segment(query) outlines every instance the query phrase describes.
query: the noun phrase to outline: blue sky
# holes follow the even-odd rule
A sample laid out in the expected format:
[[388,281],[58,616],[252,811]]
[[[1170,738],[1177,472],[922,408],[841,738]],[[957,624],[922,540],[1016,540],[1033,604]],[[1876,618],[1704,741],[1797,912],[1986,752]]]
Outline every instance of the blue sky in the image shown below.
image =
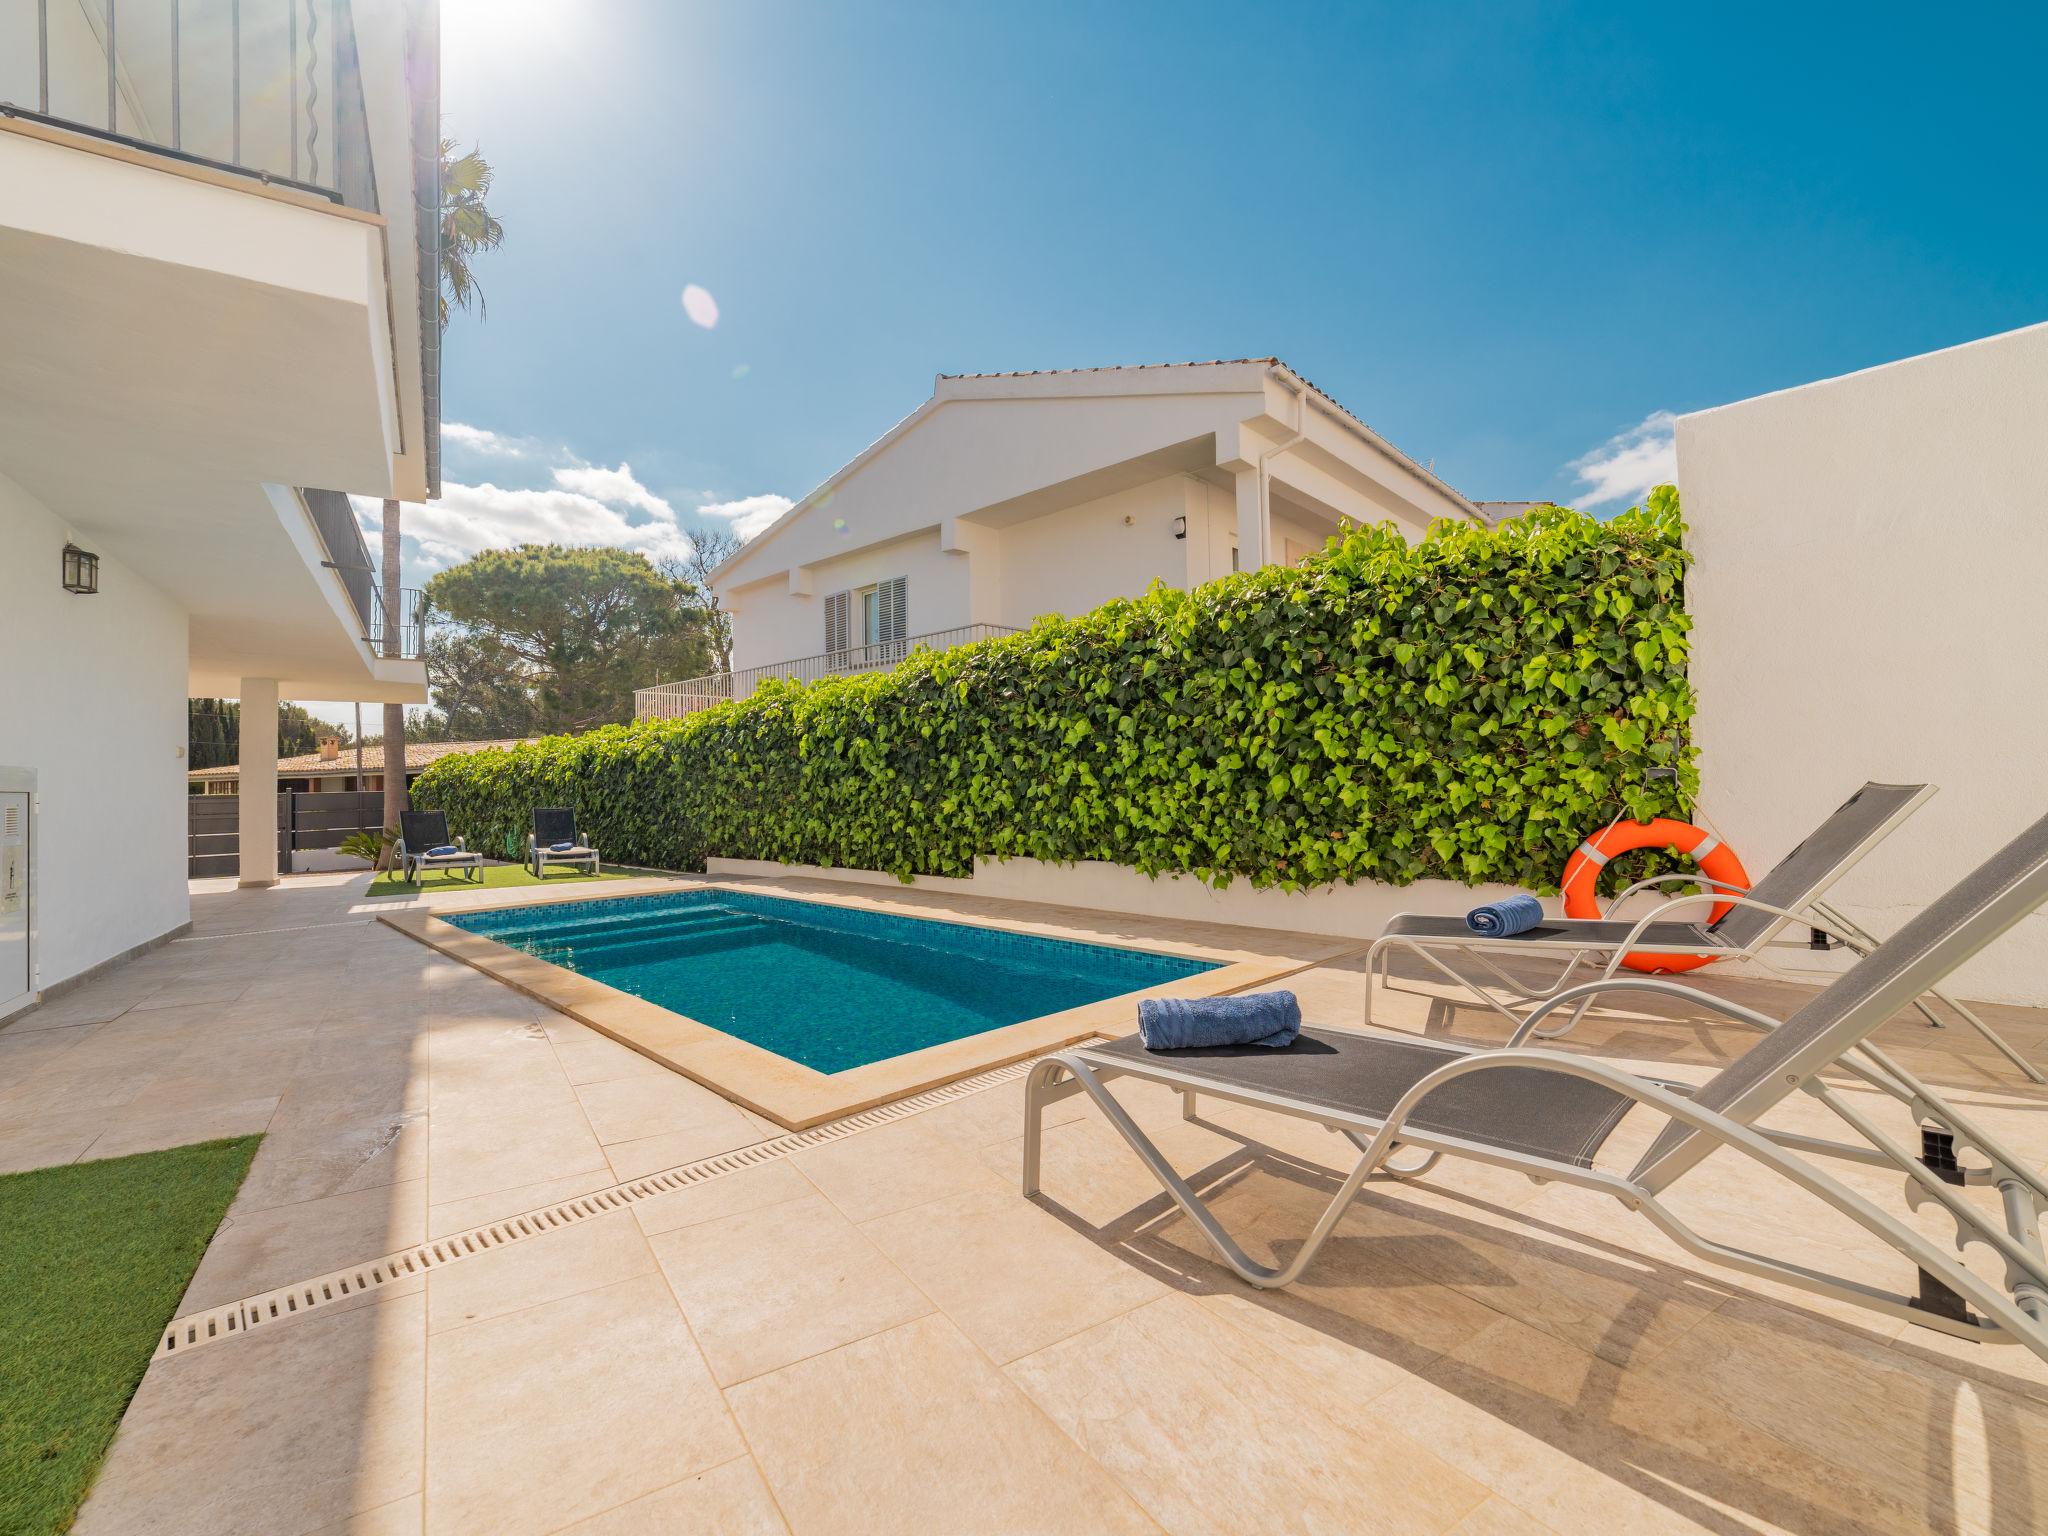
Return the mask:
[[[2048,185],[2037,73],[2048,35],[2042,6],[1922,7],[1431,6],[719,4],[648,0],[444,0],[444,124],[493,160],[506,243],[477,264],[489,315],[457,317],[446,336],[447,500],[408,519],[417,571],[489,542],[554,535],[664,549],[708,515],[751,525],[812,486],[925,398],[934,374],[1277,354],[1474,498],[1551,497],[1614,511],[1664,460],[1664,417],[2048,319]],[[681,301],[688,284],[713,296],[717,325],[695,324]]]

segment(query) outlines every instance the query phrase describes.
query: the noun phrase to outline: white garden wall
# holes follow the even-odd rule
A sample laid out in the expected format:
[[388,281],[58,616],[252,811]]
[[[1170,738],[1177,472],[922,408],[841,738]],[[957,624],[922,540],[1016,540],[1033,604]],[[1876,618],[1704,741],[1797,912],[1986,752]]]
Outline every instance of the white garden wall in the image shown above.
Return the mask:
[[102,556],[97,595],[71,595],[60,586],[61,552],[69,536],[90,549],[94,540],[74,531],[16,483],[0,475],[0,762],[30,769],[36,773],[39,814],[34,851],[39,986],[44,990],[115,956],[161,937],[189,920],[186,860],[187,621],[184,611],[125,565]]
[[[1096,862],[1057,864],[1021,858],[1008,860],[977,859],[972,878],[917,876],[911,886],[974,896],[1072,907],[1182,921],[1212,922],[1359,939],[1363,943],[1377,936],[1395,912],[1462,914],[1479,904],[1513,894],[1515,888],[1498,885],[1471,886],[1441,881],[1420,881],[1402,888],[1374,882],[1320,887],[1309,891],[1260,890],[1241,880],[1221,891],[1182,875],[1153,878],[1127,866]],[[706,861],[711,876],[808,877],[893,886],[902,883],[889,873],[716,857]]]
[[[1682,418],[1676,430],[1680,484],[1696,563],[1689,578],[1704,809],[1757,875],[1864,780],[1934,782],[1942,792],[1842,886],[1842,904],[1859,922],[1888,933],[2048,807],[2048,324]],[[2048,916],[2036,914],[1968,967],[1957,990],[1987,1000],[2048,1004]],[[1797,968],[1827,963],[1795,956]]]

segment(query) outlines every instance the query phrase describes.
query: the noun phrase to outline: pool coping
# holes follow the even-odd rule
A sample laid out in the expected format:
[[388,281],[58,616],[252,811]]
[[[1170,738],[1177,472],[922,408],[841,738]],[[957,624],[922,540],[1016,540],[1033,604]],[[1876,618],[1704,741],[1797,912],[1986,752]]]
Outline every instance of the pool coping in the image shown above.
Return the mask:
[[[451,958],[456,959],[790,1130],[800,1130],[1097,1036],[1127,1033],[1133,1026],[1133,1000],[1142,997],[1207,997],[1239,992],[1321,964],[1361,947],[1355,940],[1303,938],[1298,955],[1233,958],[1209,946],[1178,942],[1170,950],[1145,947],[1141,952],[1212,961],[1213,970],[829,1074],[444,920],[430,909],[376,913],[377,920]],[[644,890],[598,892],[588,887],[555,893],[550,901],[528,899],[462,907],[459,915],[576,901],[618,900],[653,894]],[[919,918],[1007,932],[1031,933],[1001,921],[954,913]],[[862,902],[774,892],[777,899],[874,911]],[[764,894],[754,882],[702,881],[687,888]],[[1133,943],[1074,937],[1070,941],[1139,950]]]

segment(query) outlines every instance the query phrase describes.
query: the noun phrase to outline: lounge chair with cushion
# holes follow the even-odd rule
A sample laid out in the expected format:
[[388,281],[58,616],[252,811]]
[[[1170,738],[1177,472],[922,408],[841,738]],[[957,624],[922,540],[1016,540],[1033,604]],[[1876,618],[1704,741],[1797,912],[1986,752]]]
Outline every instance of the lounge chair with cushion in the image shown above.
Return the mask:
[[[1408,951],[1516,1026],[1518,1044],[1531,1007],[1557,997],[1587,965],[1603,978],[1614,976],[1631,950],[1725,959],[1756,958],[1789,927],[1810,931],[1818,945],[1867,955],[1880,941],[1823,899],[1829,890],[1936,792],[1932,785],[1866,783],[1747,891],[1710,880],[1695,872],[1654,876],[1627,887],[1609,905],[1609,915],[1600,919],[1548,918],[1533,928],[1501,938],[1477,935],[1460,916],[1402,913],[1392,918],[1367,954],[1374,995],[1389,988],[1391,954]],[[2033,1082],[2044,1076],[1971,1008],[1937,988],[1928,994],[1977,1031]],[[1631,921],[1613,915],[1629,897],[1675,883],[1704,887],[1700,893],[1669,897]],[[1516,957],[1563,963],[1548,985],[1531,986],[1495,962]],[[1591,999],[1584,996],[1575,1008],[1541,1032],[1546,1039],[1566,1032],[1582,1017]],[[1681,921],[1709,904],[1730,904],[1718,921]],[[1913,1004],[1931,1027],[1943,1028],[1942,1018],[1921,998]],[[1811,947],[1803,933],[1796,946]]]
[[[2048,817],[2044,817],[1783,1021],[1674,982],[1643,976],[1610,977],[1570,988],[1536,1008],[1528,1027],[1584,996],[1624,989],[1672,996],[1763,1032],[1758,1042],[1696,1090],[1635,1075],[1599,1059],[1538,1046],[1480,1050],[1393,1032],[1305,1029],[1291,1046],[1149,1052],[1137,1036],[1062,1051],[1037,1063],[1026,1080],[1023,1192],[1039,1192],[1042,1111],[1048,1103],[1085,1091],[1237,1275],[1261,1288],[1289,1285],[1307,1268],[1370,1175],[1421,1176],[1443,1155],[1472,1159],[1608,1194],[1646,1217],[1692,1255],[1962,1338],[2022,1343],[2048,1361],[2048,1274],[2038,1230],[2048,1185],[2029,1163],[1870,1041],[1879,1026],[2048,900]],[[1250,1259],[1107,1087],[1122,1076],[1176,1089],[1190,1118],[1201,1094],[1321,1124],[1349,1138],[1361,1155],[1291,1261],[1276,1269]],[[1918,1295],[1901,1294],[1701,1236],[1665,1205],[1662,1198],[1710,1153],[1725,1148],[1750,1161],[1756,1179],[1781,1179],[1817,1197],[1889,1246],[1919,1270]],[[1808,1159],[1828,1156],[1902,1172],[1909,1206],[1938,1205],[1954,1223],[1955,1244],[1933,1241]],[[1820,1074],[1829,1069],[1907,1104],[1922,1127],[1919,1148],[1901,1146]],[[1669,1122],[1626,1174],[1595,1168],[1595,1155],[1623,1117],[1640,1106]],[[1855,1138],[1843,1142],[1761,1126],[1760,1119],[1797,1091],[1819,1100],[1848,1126]],[[1957,1260],[1965,1242],[1985,1244],[2005,1271],[1999,1284]],[[1997,1189],[2003,1220],[1965,1197],[1967,1185]]]
[[401,813],[401,835],[395,850],[403,880],[416,881],[421,871],[436,869],[464,869],[480,882],[483,863],[482,853],[468,851],[463,839],[449,837],[446,813],[438,811],[406,811]]
[[529,864],[536,879],[543,878],[547,864],[554,863],[586,866],[593,876],[600,872],[600,853],[579,835],[574,811],[567,808],[538,808],[533,811],[532,826],[527,846]]

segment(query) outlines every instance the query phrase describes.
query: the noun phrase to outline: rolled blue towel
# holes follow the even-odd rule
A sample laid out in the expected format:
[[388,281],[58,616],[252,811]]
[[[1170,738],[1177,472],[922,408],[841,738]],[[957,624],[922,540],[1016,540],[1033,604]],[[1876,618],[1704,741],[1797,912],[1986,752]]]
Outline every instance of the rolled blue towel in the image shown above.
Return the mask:
[[573,850],[578,845],[572,840],[553,843],[548,851],[556,853],[565,853]]
[[462,850],[458,846],[450,844],[433,847],[428,850],[428,856],[437,857],[459,854]]
[[1139,1026],[1142,1042],[1149,1051],[1250,1044],[1276,1048],[1290,1045],[1300,1033],[1301,1016],[1296,996],[1287,990],[1206,998],[1146,998],[1139,1001]]
[[1467,926],[1476,934],[1486,937],[1502,938],[1511,937],[1536,927],[1543,921],[1544,915],[1540,901],[1532,895],[1518,894],[1500,901],[1485,904],[1471,910],[1466,917]]

